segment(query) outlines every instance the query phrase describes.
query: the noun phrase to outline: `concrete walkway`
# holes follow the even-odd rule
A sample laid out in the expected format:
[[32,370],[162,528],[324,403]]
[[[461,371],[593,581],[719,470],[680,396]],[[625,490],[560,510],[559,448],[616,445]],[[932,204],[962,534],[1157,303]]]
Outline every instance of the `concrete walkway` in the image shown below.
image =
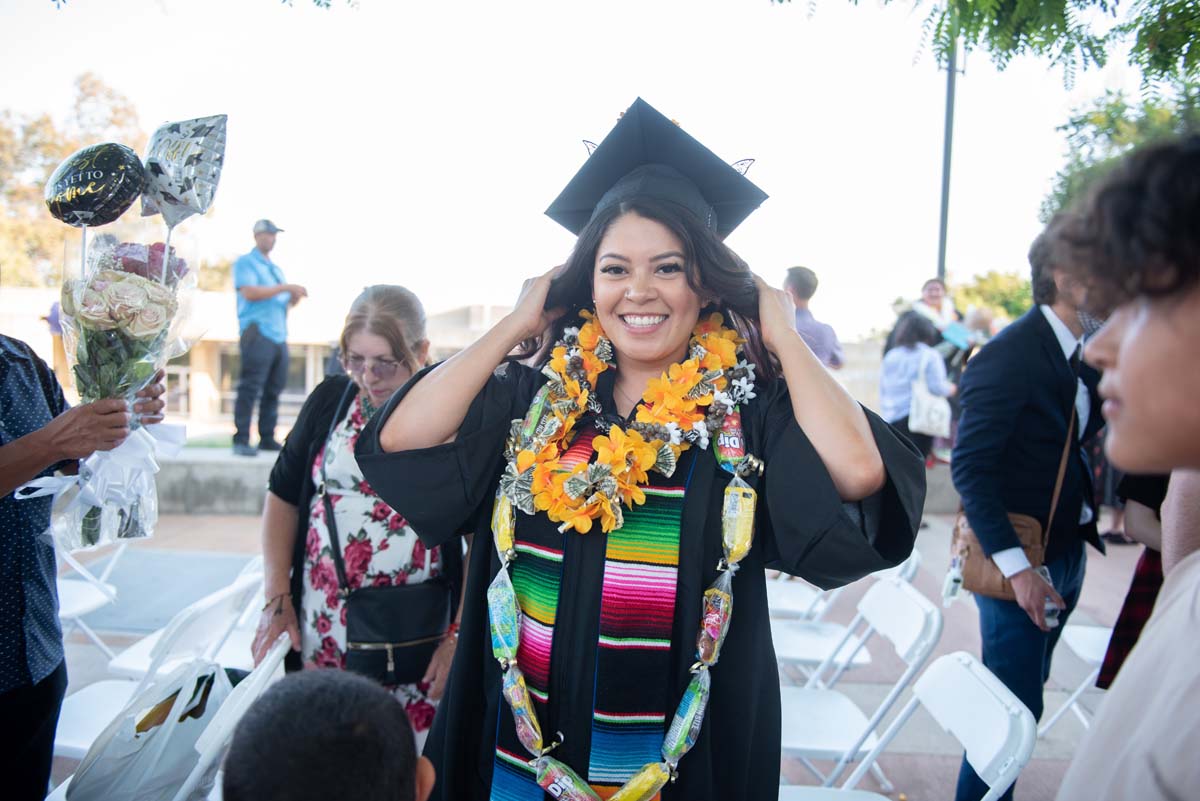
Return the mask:
[[[920,710],[880,762],[897,789],[894,798],[918,801],[951,800],[961,754],[953,739]],[[249,515],[166,515],[161,519],[157,536],[130,547],[195,552],[258,554],[260,518]],[[1082,598],[1072,622],[1108,626],[1114,624],[1141,546],[1111,546],[1107,558],[1089,550],[1089,564]],[[1068,713],[1037,746],[1033,760],[1023,773],[1016,794],[1017,801],[1052,801],[1083,730],[1076,718]],[[903,662],[881,642],[872,644],[873,665],[847,673],[838,686],[866,710],[874,709],[903,669]],[[940,599],[941,580],[947,566],[951,519],[948,515],[933,515],[917,540],[923,564],[913,584],[930,598]],[[933,657],[961,649],[979,655],[979,639],[974,602],[962,600],[945,611],[944,632]],[[68,693],[107,676],[104,654],[79,635],[72,635],[66,644],[70,682]],[[1055,711],[1089,670],[1066,646],[1059,646],[1046,696],[1046,710]],[[844,591],[826,619],[847,624],[869,583],[863,582]],[[812,778],[798,761],[784,757],[781,781],[798,784],[813,784]],[[112,648],[119,652],[137,638],[101,631]],[[74,771],[76,762],[56,759],[54,778],[57,783]],[[780,671],[781,684],[800,683],[802,677],[791,668]],[[1092,709],[1102,694],[1095,689],[1084,694],[1082,705]],[[878,790],[870,776],[861,783],[862,789]],[[87,555],[89,559],[103,558],[103,551]]]

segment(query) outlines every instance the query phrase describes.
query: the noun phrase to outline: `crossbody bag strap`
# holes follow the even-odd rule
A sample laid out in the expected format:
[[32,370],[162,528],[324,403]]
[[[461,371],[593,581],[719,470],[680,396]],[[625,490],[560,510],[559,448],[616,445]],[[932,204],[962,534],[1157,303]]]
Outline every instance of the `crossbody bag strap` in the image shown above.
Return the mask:
[[1053,519],[1055,515],[1065,475],[1065,471],[1074,436],[1075,426],[1078,415],[1075,399],[1078,391],[1079,371],[1082,360],[1074,362],[1072,372],[1073,376],[1071,410],[1067,436],[1061,456],[1047,524],[1042,536],[1043,554],[1048,544]]
[[326,526],[330,539],[332,557],[339,584],[340,592],[343,597],[349,594],[350,589],[345,570],[343,556],[337,528],[334,510],[326,485],[326,474],[325,465],[329,458],[329,447],[344,410],[348,396],[352,397],[355,385],[351,380],[338,403],[325,441],[323,457],[321,461],[320,471],[321,481],[317,491],[322,500],[325,512]]

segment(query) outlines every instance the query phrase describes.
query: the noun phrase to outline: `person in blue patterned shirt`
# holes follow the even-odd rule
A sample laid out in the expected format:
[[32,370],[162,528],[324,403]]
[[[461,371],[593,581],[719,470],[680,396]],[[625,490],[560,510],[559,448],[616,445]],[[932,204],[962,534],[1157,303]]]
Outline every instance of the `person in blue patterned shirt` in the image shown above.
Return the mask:
[[[43,534],[50,524],[51,498],[15,499],[14,491],[28,481],[61,470],[68,473],[77,468],[77,461],[95,452],[118,447],[129,434],[130,414],[125,400],[111,399],[69,408],[52,370],[25,343],[0,334],[0,555],[0,700],[0,766],[5,798],[21,801],[44,798],[49,781],[55,730],[67,680],[61,629],[57,612],[55,548]],[[161,421],[164,388],[161,370],[133,408],[147,424]]]

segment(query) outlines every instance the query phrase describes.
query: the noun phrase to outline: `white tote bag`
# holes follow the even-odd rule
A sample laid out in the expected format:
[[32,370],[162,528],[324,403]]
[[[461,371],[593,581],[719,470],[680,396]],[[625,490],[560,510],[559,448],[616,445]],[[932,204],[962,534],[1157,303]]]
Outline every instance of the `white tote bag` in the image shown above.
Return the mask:
[[929,358],[940,358],[934,350],[924,350],[919,365],[917,379],[911,383],[911,399],[908,426],[910,431],[935,437],[949,437],[951,429],[951,408],[948,400],[932,393],[929,389],[925,377]]
[[[170,673],[151,680],[100,734],[82,761],[67,790],[67,801],[171,801],[200,759],[195,743],[231,691],[231,684],[222,667],[208,660],[196,659],[186,663]],[[211,775],[203,777],[187,801],[203,801],[211,790],[217,767],[214,763]]]

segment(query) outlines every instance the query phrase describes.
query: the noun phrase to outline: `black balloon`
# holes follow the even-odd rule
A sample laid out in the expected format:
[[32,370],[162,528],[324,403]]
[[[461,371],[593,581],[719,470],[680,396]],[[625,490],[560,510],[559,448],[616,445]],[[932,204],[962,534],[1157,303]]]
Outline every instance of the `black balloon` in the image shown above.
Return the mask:
[[104,225],[117,219],[129,208],[141,193],[146,183],[145,171],[139,157],[132,149],[117,143],[103,143],[82,148],[64,161],[55,171],[45,187],[44,196],[47,207],[55,218],[75,227]]

